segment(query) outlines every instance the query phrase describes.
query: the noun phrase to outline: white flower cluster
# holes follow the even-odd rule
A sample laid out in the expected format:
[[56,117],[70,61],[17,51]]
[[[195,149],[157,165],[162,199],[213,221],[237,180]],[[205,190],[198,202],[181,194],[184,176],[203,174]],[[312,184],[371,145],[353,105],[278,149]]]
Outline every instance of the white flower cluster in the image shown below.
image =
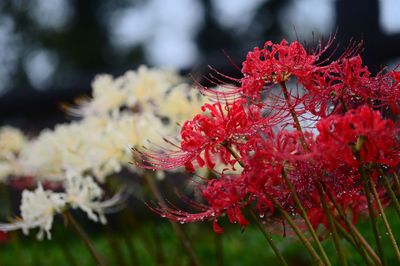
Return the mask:
[[18,158],[17,160],[18,155],[25,145],[27,141],[25,137],[21,131],[15,128],[10,127],[6,126],[1,128],[0,129],[0,182],[5,182],[7,177],[14,174],[18,171]]
[[[45,129],[36,138],[26,141],[21,133],[19,139],[16,133],[4,137],[0,134],[1,153],[0,158],[0,177],[13,176],[34,176],[38,182],[49,181],[63,183],[65,192],[55,192],[44,190],[41,185],[34,191],[24,191],[21,206],[21,220],[13,223],[0,225],[0,230],[8,231],[18,229],[27,230],[36,227],[40,228],[39,237],[42,238],[45,232],[49,238],[54,215],[70,208],[78,208],[85,212],[91,220],[105,222],[103,210],[111,208],[121,198],[117,196],[104,202],[100,202],[103,192],[93,179],[102,183],[109,176],[119,172],[124,168],[140,172],[132,163],[131,147],[152,144],[159,145],[163,143],[163,136],[174,135],[180,130],[177,125],[193,117],[204,103],[204,99],[175,72],[152,69],[142,66],[136,71],[129,71],[120,77],[114,78],[109,75],[98,75],[92,84],[93,90],[91,97],[79,100],[76,107],[67,108],[69,112],[80,118],[69,123],[57,125],[53,130]],[[3,160],[8,167],[2,167]]]
[[136,71],[129,71],[120,77],[114,78],[109,75],[98,75],[92,84],[93,88],[92,97],[79,101],[78,106],[69,108],[70,113],[81,116],[81,119],[68,123],[58,125],[52,130],[47,129],[41,132],[39,136],[27,142],[21,131],[6,126],[0,130],[0,181],[9,176],[34,176],[39,180],[62,181],[65,175],[83,175],[88,173],[94,176],[98,181],[103,182],[107,176],[119,172],[123,167],[136,170],[131,163],[131,147],[145,145],[149,143],[162,144],[162,137],[175,134],[179,129],[178,125],[191,118],[199,111],[205,100],[178,75],[174,72],[152,69],[142,66]]
[[69,112],[80,116],[82,119],[66,124],[57,125],[54,130],[45,130],[36,138],[30,141],[23,146],[18,159],[19,165],[19,174],[34,176],[40,180],[62,181],[66,173],[72,175],[83,175],[89,173],[95,177],[99,182],[103,182],[107,176],[118,172],[123,168],[138,170],[132,165],[131,150],[132,146],[143,146],[149,143],[158,144],[163,144],[162,136],[176,135],[179,129],[178,124],[193,117],[204,103],[204,99],[196,91],[183,81],[181,77],[174,72],[151,69],[142,66],[136,71],[129,71],[122,76],[114,79],[109,75],[98,75],[92,84],[93,88],[92,97],[85,100],[80,100],[79,105],[68,109]]
[[82,175],[86,173],[90,173],[95,176],[97,180],[103,182],[106,176],[120,171],[122,166],[128,164],[130,159],[130,152],[128,148],[128,143],[136,143],[137,137],[134,126],[136,122],[134,118],[127,115],[122,114],[117,117],[112,119],[103,117],[89,117],[85,118],[80,121],[59,125],[52,131],[47,130],[41,133],[38,138],[28,143],[22,151],[20,155],[21,168],[23,169],[23,173],[32,175],[41,180],[61,181],[66,174],[73,175]]
[[87,214],[88,218],[96,222],[106,223],[104,212],[120,203],[122,194],[117,194],[112,198],[105,201],[100,201],[103,195],[103,191],[91,176],[74,176],[72,177],[67,177],[64,183],[65,188],[65,192],[54,192],[50,190],[45,190],[41,184],[33,191],[24,190],[22,194],[22,200],[20,208],[21,214],[21,218],[13,223],[8,223],[0,224],[0,231],[10,231],[20,229],[26,234],[33,228],[39,227],[38,239],[43,239],[45,232],[49,240],[51,237],[50,231],[51,229],[54,215],[62,212],[70,207],[74,209],[78,208],[82,210]]
[[183,78],[173,71],[154,69],[150,69],[145,66],[140,66],[137,71],[128,71],[124,75],[113,79],[112,75],[98,75],[92,83],[93,90],[91,99],[79,99],[77,108],[70,108],[69,111],[73,114],[85,117],[93,115],[107,115],[123,109],[129,109],[132,113],[151,114],[156,116],[167,117],[176,121],[172,122],[179,122],[191,118],[194,113],[198,112],[200,107],[204,102],[204,98],[200,97],[197,91],[184,82]]

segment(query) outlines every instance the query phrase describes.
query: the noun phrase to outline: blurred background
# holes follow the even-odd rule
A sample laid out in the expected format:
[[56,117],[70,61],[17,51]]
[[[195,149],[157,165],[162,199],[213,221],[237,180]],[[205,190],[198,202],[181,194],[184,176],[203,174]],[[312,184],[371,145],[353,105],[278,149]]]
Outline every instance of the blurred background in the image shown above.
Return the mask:
[[59,107],[59,102],[70,102],[75,97],[90,92],[90,82],[98,72],[118,75],[141,64],[157,67],[169,67],[178,69],[184,74],[190,74],[199,81],[208,72],[207,66],[211,65],[224,73],[236,76],[235,68],[228,58],[240,66],[247,52],[255,46],[262,46],[265,40],[281,41],[281,39],[307,41],[310,45],[313,39],[326,38],[336,31],[336,41],[343,50],[351,39],[359,41],[363,39],[365,61],[373,72],[379,70],[383,64],[396,64],[400,55],[400,1],[396,0],[242,0],[107,0],[100,1],[89,0],[2,0],[0,4],[0,123],[13,125],[25,129],[37,129],[52,125],[63,120],[64,116]]

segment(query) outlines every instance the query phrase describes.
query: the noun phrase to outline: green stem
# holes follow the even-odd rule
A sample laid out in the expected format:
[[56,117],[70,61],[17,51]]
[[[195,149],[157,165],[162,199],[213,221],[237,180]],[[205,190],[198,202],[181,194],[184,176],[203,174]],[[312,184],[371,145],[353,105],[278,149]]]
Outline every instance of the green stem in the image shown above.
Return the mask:
[[354,238],[352,233],[351,232],[349,237],[349,232],[345,230],[339,222],[335,219],[334,222],[342,237],[346,239],[357,251],[362,257],[367,265],[371,266],[374,265],[373,263],[364,249],[358,242],[358,240]]
[[395,186],[397,191],[395,192],[398,194],[400,194],[400,183],[398,175],[395,173],[394,172],[393,178]]
[[[141,264],[139,262],[138,255],[136,251],[134,239],[136,236],[140,237],[136,234],[137,233],[133,234],[131,228],[138,228],[135,226],[130,226],[129,224],[131,223],[128,211],[125,208],[125,210],[119,213],[118,218],[119,225],[122,229],[122,235],[123,241],[124,241],[128,251],[131,262],[131,265],[137,265]],[[146,250],[146,242],[142,241],[144,247]]]
[[340,102],[342,105],[344,113],[347,112],[348,108],[348,107],[343,98],[342,96],[340,99]]
[[400,216],[400,204],[396,196],[388,179],[386,175],[383,171],[381,167],[378,168],[382,176],[383,183],[388,194],[398,215]]
[[310,243],[297,225],[291,217],[289,213],[283,209],[279,202],[275,199],[271,197],[270,198],[270,199],[276,208],[280,211],[283,216],[288,222],[295,232],[310,254],[318,265],[324,265],[323,261],[321,259]]
[[[137,255],[135,252],[134,245],[132,239],[131,229],[128,229],[127,220],[125,217],[121,217],[127,212],[118,212],[117,223],[118,221],[117,227],[121,229],[122,234],[118,234],[118,238],[114,233],[109,227],[105,227],[107,241],[110,247],[113,252],[114,259],[118,262],[118,265],[126,265],[129,263],[124,260],[128,257],[133,263],[133,265],[138,265]],[[118,193],[117,191],[121,185],[117,180],[116,176],[112,176],[106,180],[106,184],[110,191],[114,193]],[[124,246],[128,252],[128,256],[124,256]]]
[[351,222],[349,227],[352,232],[354,232],[354,234],[364,248],[365,250],[374,262],[376,265],[381,266],[383,265],[381,259],[383,258],[378,257],[378,256],[373,249],[369,244],[367,241],[358,230]]
[[[200,266],[201,265],[195,253],[191,243],[182,229],[177,223],[170,220],[169,221],[174,231],[178,237],[183,246],[187,252],[192,263],[192,265],[196,266]],[[156,186],[154,182],[154,178],[146,172],[145,171],[144,176],[144,177],[152,193],[162,207],[167,207],[167,205],[165,201],[160,192]]]
[[220,234],[214,234],[214,238],[216,254],[216,265],[219,266],[223,266],[224,264],[224,255],[223,246],[222,235]]
[[309,149],[306,143],[302,129],[302,128],[295,110],[290,100],[290,95],[285,82],[281,82],[280,85],[289,109],[291,115],[294,121],[295,129],[301,133],[301,142],[304,149],[304,150],[308,151]]
[[94,260],[99,266],[106,266],[107,264],[97,250],[92,242],[89,238],[87,234],[75,219],[69,212],[65,212],[64,215],[67,220],[72,226],[76,232],[82,240],[88,249]]
[[244,168],[245,166],[243,162],[242,162],[240,157],[238,153],[226,142],[225,141],[221,143],[222,146],[226,148],[237,161],[238,162],[240,166]]
[[124,259],[123,252],[121,248],[120,242],[118,240],[116,236],[112,231],[110,227],[106,227],[105,230],[105,234],[108,245],[111,251],[114,258],[114,261],[119,265],[123,266],[127,265],[127,264]]
[[312,237],[316,243],[319,251],[321,252],[323,260],[326,265],[331,265],[331,264],[327,255],[323,247],[322,246],[321,242],[308,217],[307,213],[298,196],[295,190],[293,185],[290,181],[287,174],[285,169],[283,165],[282,170],[282,175],[289,188],[290,191],[297,205],[301,212],[301,214]]
[[250,213],[257,226],[262,233],[265,238],[273,250],[276,256],[280,261],[282,264],[283,265],[287,266],[288,265],[286,261],[281,253],[273,241],[271,235],[264,227],[260,222],[253,210],[250,209]]
[[[153,245],[150,240],[149,235],[144,231],[146,230],[141,230],[140,224],[137,220],[136,217],[130,208],[125,208],[123,218],[121,222],[121,223],[125,225],[126,227],[127,232],[128,232],[132,231],[132,227],[136,229],[137,238],[138,237],[140,242],[143,247],[148,253],[152,255],[153,253],[153,248],[152,250]],[[134,251],[133,256],[138,253]],[[132,244],[136,243],[134,242],[136,241],[132,240]]]
[[130,233],[128,231],[124,230],[123,235],[123,240],[127,248],[129,255],[131,263],[131,265],[140,265],[137,253],[135,249],[135,246],[134,241],[131,237]]
[[[309,230],[311,227],[311,233],[313,230],[314,234],[313,237],[316,242],[319,243],[318,247],[319,247],[323,254],[326,265],[330,265],[329,260],[326,254],[323,249],[321,244],[314,230],[311,225],[305,212],[304,208],[302,208],[303,212],[303,218],[308,220],[308,224],[310,225]],[[320,258],[311,245],[305,237],[301,232],[299,229],[298,232],[299,233],[303,236],[298,235],[312,256],[318,261],[322,262]],[[233,150],[231,146],[225,143],[221,144],[227,149],[243,168],[244,167],[244,163],[240,160],[240,156]],[[297,226],[291,218],[289,214],[280,207],[281,211],[282,213],[282,211],[286,213],[288,218],[292,220],[292,224],[298,228]],[[297,195],[293,189],[293,185],[292,187],[292,194],[296,196],[297,200],[297,201],[300,205],[302,207],[301,203],[298,198]],[[283,168],[283,172],[286,177],[287,177],[286,173]],[[291,222],[288,221],[290,225]],[[289,184],[291,185],[290,181]],[[303,241],[304,239],[306,242]],[[275,202],[277,202],[276,199]]]
[[367,204],[371,221],[371,224],[376,243],[377,248],[382,264],[382,265],[386,265],[384,255],[383,249],[380,236],[379,233],[377,222],[375,211],[373,206],[373,202],[370,191],[371,191],[370,185],[369,182],[368,177],[363,166],[362,167],[361,165],[359,170],[361,174],[363,181],[364,190],[367,200]]
[[23,257],[21,244],[19,232],[9,232],[14,248],[16,254],[15,258],[15,262],[17,266],[18,265],[24,266],[27,265],[26,258],[26,256],[24,256]]
[[400,263],[400,252],[390,226],[383,208],[378,194],[374,184],[373,183],[371,179],[369,180],[369,184],[370,186],[372,191],[380,213],[385,227],[387,231],[387,233],[390,239],[392,246],[395,251],[398,260]]
[[355,241],[356,241],[358,246],[362,246],[377,266],[378,265],[382,265],[380,259],[372,248],[362,235],[358,230],[348,218],[344,211],[339,204],[338,204],[333,196],[328,189],[324,188],[329,198],[334,205],[340,216],[343,220],[348,228],[350,233]]
[[360,246],[357,241],[354,237],[352,233],[348,234],[350,233],[345,229],[343,227],[338,221],[339,220],[335,218],[334,220],[333,218],[334,224],[335,222],[336,227],[343,238],[351,244],[355,249],[359,250]]
[[[281,261],[282,265],[287,265],[287,263],[275,244],[272,240],[272,238],[269,232],[265,230],[265,229],[259,221],[255,214],[253,210],[250,210],[250,212],[257,225],[257,226],[264,236],[273,250],[275,254],[278,258]],[[244,163],[240,160],[240,156],[233,150],[231,146],[224,142],[222,144],[232,155],[238,162],[242,167],[244,167]]]
[[336,227],[333,220],[332,215],[330,211],[324,196],[324,193],[322,185],[318,182],[317,183],[317,188],[322,205],[327,217],[329,226],[337,253],[338,253],[340,264],[345,266],[347,265],[347,261],[344,255],[343,251],[341,247],[340,242],[336,228]]
[[160,230],[159,231],[160,228],[156,225],[154,221],[152,221],[152,225],[151,227],[153,239],[154,239],[154,243],[158,243],[158,245],[154,247],[155,259],[156,265],[163,266],[167,265],[166,264],[166,262],[165,247],[163,246],[163,242],[161,241]]
[[[282,173],[285,180],[294,198],[296,203],[300,210],[303,218],[304,219],[308,229],[317,245],[318,249],[321,253],[324,261],[326,265],[331,265],[328,257],[314,229],[309,220],[306,212],[297,195],[297,194],[288,178],[284,168],[283,167]],[[290,98],[290,94],[286,86],[286,82],[280,82],[280,84],[284,97],[289,109],[291,115],[293,119],[296,130],[300,132],[301,139],[301,143],[305,151],[309,151],[300,122],[294,107],[291,102]]]
[[66,262],[71,266],[73,266],[78,265],[76,260],[71,252],[65,242],[58,237],[56,239],[60,246],[64,257]]

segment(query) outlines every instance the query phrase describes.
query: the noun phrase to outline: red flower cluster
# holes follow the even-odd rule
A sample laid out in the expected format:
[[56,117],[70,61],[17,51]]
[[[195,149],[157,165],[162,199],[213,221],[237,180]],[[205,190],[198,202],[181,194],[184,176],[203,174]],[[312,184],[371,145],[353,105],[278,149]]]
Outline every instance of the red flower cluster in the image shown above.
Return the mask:
[[218,160],[225,164],[229,164],[233,166],[237,161],[232,155],[224,146],[228,145],[234,147],[242,145],[246,137],[261,129],[267,123],[268,119],[262,116],[262,109],[257,106],[248,106],[244,98],[230,103],[222,104],[218,102],[214,104],[205,104],[202,108],[203,113],[196,115],[191,121],[186,121],[182,127],[181,134],[181,145],[177,146],[169,142],[178,149],[174,151],[168,151],[164,154],[154,153],[146,153],[145,162],[149,163],[154,167],[158,169],[169,169],[184,166],[190,172],[194,171],[193,160],[200,167],[206,166],[212,170]]
[[[361,164],[365,164],[376,163],[392,167],[396,167],[399,163],[400,157],[399,143],[396,137],[398,130],[393,121],[382,119],[380,112],[371,110],[369,107],[363,106],[355,110],[350,110],[343,116],[333,115],[321,121],[317,124],[317,128],[320,133],[317,138],[317,145],[320,150],[325,161],[329,163],[329,167],[334,169],[344,163],[349,166],[353,167],[357,170]],[[356,157],[358,152],[360,158]],[[336,156],[340,153],[340,157]]]
[[255,48],[253,52],[248,52],[246,60],[243,64],[242,72],[244,76],[242,79],[242,86],[241,88],[244,95],[253,96],[258,96],[265,84],[272,83],[279,83],[288,80],[290,76],[303,77],[307,76],[315,67],[315,62],[319,59],[319,54],[308,54],[302,45],[298,42],[294,42],[290,44],[285,40],[282,40],[280,44],[274,44],[270,41],[266,42],[263,49]]
[[[345,57],[333,62],[329,65],[317,67],[307,77],[300,80],[301,84],[308,92],[303,99],[309,111],[323,117],[332,113],[341,114],[347,109],[355,109],[362,105],[368,105],[376,109],[390,107],[393,112],[398,112],[397,100],[400,95],[400,88],[395,78],[394,72],[385,73],[381,72],[376,76],[372,76],[367,67],[362,65],[362,60],[360,55],[349,57]],[[326,107],[334,107],[331,111]]]
[[[299,199],[314,227],[322,224],[328,227],[326,213],[321,202],[328,204],[333,216],[337,214],[334,207],[338,205],[344,210],[350,211],[354,220],[366,210],[366,197],[361,182],[364,177],[359,170],[363,168],[376,185],[381,196],[385,197],[386,192],[381,186],[379,180],[383,168],[388,173],[395,172],[399,163],[399,152],[398,125],[393,114],[397,113],[398,100],[400,96],[400,72],[380,73],[373,77],[358,55],[348,54],[328,64],[322,65],[317,63],[324,49],[309,54],[299,42],[288,43],[284,40],[280,44],[266,43],[263,49],[256,48],[248,54],[243,64],[241,86],[235,90],[235,100],[203,105],[202,112],[183,125],[181,132],[181,142],[174,151],[167,151],[162,154],[148,152],[142,154],[145,161],[151,164],[150,168],[169,169],[183,165],[191,172],[197,167],[206,167],[212,170],[217,162],[224,164],[226,169],[239,162],[243,170],[234,176],[222,173],[211,179],[206,180],[198,187],[207,204],[190,202],[199,212],[194,214],[176,209],[154,208],[158,213],[170,219],[181,222],[191,222],[213,220],[215,232],[223,232],[217,221],[225,213],[230,222],[246,226],[248,222],[243,211],[247,208],[253,208],[263,217],[277,217],[276,209],[281,208],[294,215],[303,214],[294,195]],[[284,97],[274,94],[261,97],[264,86],[275,86],[282,91]],[[301,120],[306,115],[313,116],[317,123],[305,126]],[[296,79],[297,85],[294,90],[287,89],[285,82],[292,77]],[[289,123],[295,126],[291,131],[285,126]],[[216,91],[216,99],[221,99],[221,92]]]

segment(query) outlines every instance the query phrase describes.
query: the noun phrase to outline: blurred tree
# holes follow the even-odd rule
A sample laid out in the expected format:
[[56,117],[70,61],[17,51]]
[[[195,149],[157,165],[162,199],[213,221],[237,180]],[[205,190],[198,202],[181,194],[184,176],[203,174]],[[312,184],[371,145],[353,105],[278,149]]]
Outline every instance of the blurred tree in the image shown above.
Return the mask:
[[394,34],[388,34],[384,32],[380,23],[380,0],[337,0],[335,4],[336,11],[337,39],[337,43],[339,46],[339,52],[347,48],[346,46],[351,40],[358,41],[362,41],[362,46],[365,50],[363,54],[365,64],[369,66],[370,70],[375,73],[380,70],[385,63],[392,58],[400,56],[400,33]]
[[284,31],[283,31],[280,18],[285,7],[290,4],[291,0],[270,0],[265,2],[257,9],[257,13],[253,22],[253,27],[257,27],[261,30],[258,34],[260,38],[265,38],[259,40],[264,41],[267,39],[277,42],[281,40]]
[[[58,111],[58,102],[67,101],[89,90],[91,80],[96,73],[103,72],[118,74],[141,63],[147,63],[143,48],[154,40],[150,37],[144,38],[142,42],[135,43],[122,52],[112,42],[112,19],[123,11],[135,9],[135,12],[147,11],[146,16],[163,13],[148,11],[160,4],[162,0],[105,0],[101,1],[91,0],[2,0],[0,4],[0,71],[10,68],[0,76],[0,87],[16,88],[0,98],[0,112],[4,118],[11,113],[27,114],[27,109],[32,116],[35,109],[40,116]],[[216,9],[216,2],[220,2],[225,10],[229,10],[234,3],[229,1],[192,0],[203,8],[197,14],[203,14],[203,23],[194,41],[199,49],[199,61],[191,68],[184,71],[194,73],[199,79],[208,72],[207,66],[211,65],[227,75],[240,77],[240,73],[223,54],[222,49],[239,67],[247,52],[257,46],[262,46],[265,40],[279,41],[284,33],[283,23],[289,23],[282,19],[287,7],[294,2],[290,0],[260,0],[248,1],[254,6],[251,15],[244,10],[237,16],[235,23],[229,26],[222,24]],[[383,32],[379,19],[379,0],[335,0],[336,24],[338,28],[337,41],[344,50],[350,39],[363,40],[365,49],[365,61],[375,72],[387,60],[400,54],[400,34],[387,34]],[[43,63],[47,63],[49,81],[35,84],[31,80],[37,80],[35,73],[43,67]],[[236,22],[241,21],[239,16],[249,16],[249,22],[243,27],[237,26]],[[58,89],[40,92],[33,90],[34,85],[37,89],[54,88]],[[132,35],[142,26],[134,24],[132,28]],[[11,59],[7,61],[1,57],[12,53]],[[2,45],[7,38],[13,41],[7,42],[7,51]],[[180,1],[176,0],[170,3],[178,6]],[[4,21],[10,22],[6,28]]]
[[[285,7],[289,4],[291,0],[267,0],[261,1],[257,6],[254,16],[245,30],[239,30],[226,27],[217,22],[217,16],[213,16],[213,9],[212,0],[201,0],[205,11],[203,26],[197,37],[197,42],[204,57],[195,70],[204,75],[208,72],[207,66],[210,65],[225,74],[232,77],[240,77],[241,73],[231,64],[230,59],[239,66],[244,59],[248,51],[252,49],[256,46],[262,46],[266,39],[277,41],[281,39],[284,32],[281,26],[279,17]],[[228,60],[227,56],[231,57]]]

